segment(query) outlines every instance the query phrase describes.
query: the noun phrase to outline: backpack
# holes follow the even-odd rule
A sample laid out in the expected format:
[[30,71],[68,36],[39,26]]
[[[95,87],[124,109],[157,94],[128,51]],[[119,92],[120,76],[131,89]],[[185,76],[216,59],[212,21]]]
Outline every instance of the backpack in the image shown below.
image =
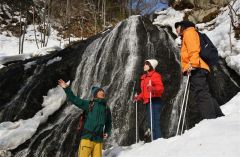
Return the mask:
[[217,49],[211,41],[206,34],[198,32],[200,40],[200,47],[201,45],[200,55],[201,59],[205,62],[210,66],[214,66],[218,64],[218,51]]
[[[84,123],[86,119],[86,111],[84,111],[80,114],[79,118],[79,122],[78,125],[77,130],[81,135],[82,132],[84,127]],[[93,108],[94,104],[94,102],[92,101],[90,101],[89,106],[89,112],[91,112]]]

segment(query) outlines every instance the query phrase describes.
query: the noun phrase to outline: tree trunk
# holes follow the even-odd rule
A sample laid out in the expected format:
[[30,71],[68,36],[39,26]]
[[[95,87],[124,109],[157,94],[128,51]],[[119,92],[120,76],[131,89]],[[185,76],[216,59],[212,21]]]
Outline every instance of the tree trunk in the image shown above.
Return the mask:
[[51,6],[51,0],[48,0],[48,8],[47,21],[47,25],[45,33],[47,35],[47,39],[46,39],[44,47],[46,47],[47,46],[50,34],[50,28],[51,30],[50,25],[50,20]]
[[132,14],[132,0],[129,0],[129,16],[133,15]]
[[20,23],[20,29],[19,42],[19,54],[21,54],[21,45],[22,31],[22,11],[20,11],[20,21],[19,19]]
[[35,21],[35,8],[33,6],[33,21],[34,31],[35,41],[38,49],[39,49],[39,45],[38,44],[36,32]]
[[26,19],[23,27],[24,27],[21,41],[21,54],[23,54],[23,50],[25,38],[26,31],[27,25],[27,21],[28,17],[27,14],[27,10],[26,13]]
[[69,40],[69,45],[71,41],[70,38],[69,25],[70,9],[70,0],[67,0],[66,13],[66,19],[67,25],[66,23],[67,27],[67,34],[69,37],[68,42]]

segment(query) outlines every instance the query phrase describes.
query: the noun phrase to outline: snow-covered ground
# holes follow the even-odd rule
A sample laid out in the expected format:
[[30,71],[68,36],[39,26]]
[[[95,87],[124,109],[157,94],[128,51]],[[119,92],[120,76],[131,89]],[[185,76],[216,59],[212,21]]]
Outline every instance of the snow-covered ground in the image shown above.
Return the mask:
[[129,147],[116,147],[111,149],[104,152],[106,157],[239,157],[240,155],[240,93],[239,93],[227,103],[221,107],[225,115],[224,117],[216,118],[218,119],[204,120],[202,121],[193,128],[187,131],[181,136],[174,137],[167,139],[159,139],[150,143],[145,144],[142,142],[133,145]]

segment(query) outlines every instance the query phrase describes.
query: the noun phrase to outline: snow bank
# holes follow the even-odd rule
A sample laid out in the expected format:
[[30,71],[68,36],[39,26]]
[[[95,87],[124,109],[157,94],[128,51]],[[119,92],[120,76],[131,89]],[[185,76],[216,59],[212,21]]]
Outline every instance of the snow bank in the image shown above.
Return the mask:
[[30,58],[31,58],[31,54],[22,54],[18,55],[6,56],[1,56],[0,54],[0,64],[2,64],[12,61],[20,60],[24,60]]
[[[226,116],[231,116],[233,114],[238,114],[239,116],[240,112],[240,93],[238,93],[235,97],[230,100],[227,104],[221,107],[221,108],[223,112]],[[239,131],[239,135],[240,137],[240,133]],[[239,120],[240,118],[240,117],[238,118]]]
[[158,16],[154,21],[153,24],[158,25],[166,26],[170,26],[172,27],[172,31],[176,34],[177,34],[175,30],[175,28],[174,24],[177,22],[182,21],[184,16],[184,12],[177,11],[171,7],[163,11],[157,12],[155,13],[159,15]]
[[29,119],[25,120],[21,120],[14,122],[6,122],[0,123],[0,150],[10,150],[15,148],[26,141],[27,140],[31,138],[37,130],[38,126],[43,123],[46,122],[49,116],[59,109],[66,99],[66,97],[65,93],[61,87],[57,86],[57,87],[50,90],[48,92],[47,96],[43,96],[44,100],[42,105],[43,109],[38,112],[37,112],[35,116]]
[[209,120],[203,120],[193,128],[187,131],[181,136],[174,137],[167,139],[159,139],[150,143],[145,144],[141,143],[136,144],[129,147],[125,147],[119,148],[120,147],[112,148],[111,154],[107,151],[104,152],[107,157],[204,157],[240,157],[240,148],[239,150],[240,143],[240,106],[240,92],[235,97],[222,107],[223,111],[226,116],[215,119]]
[[62,50],[62,48],[57,46],[54,46],[50,47],[44,47],[33,52],[32,55],[33,56],[41,56],[49,54],[52,52],[58,51]]

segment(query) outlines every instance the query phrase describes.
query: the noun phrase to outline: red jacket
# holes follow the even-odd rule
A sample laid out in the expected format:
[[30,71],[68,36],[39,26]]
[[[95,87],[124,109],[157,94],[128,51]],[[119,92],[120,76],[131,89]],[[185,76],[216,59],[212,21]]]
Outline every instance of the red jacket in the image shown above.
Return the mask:
[[147,87],[149,84],[149,83],[151,79],[151,84],[153,88],[152,91],[151,96],[152,94],[152,98],[159,97],[161,97],[164,90],[164,85],[163,85],[161,76],[158,72],[154,71],[152,71],[147,74],[143,74],[141,77],[141,93],[139,94],[137,99],[139,100],[143,100],[145,105],[146,104],[149,103],[150,93],[147,88]]

